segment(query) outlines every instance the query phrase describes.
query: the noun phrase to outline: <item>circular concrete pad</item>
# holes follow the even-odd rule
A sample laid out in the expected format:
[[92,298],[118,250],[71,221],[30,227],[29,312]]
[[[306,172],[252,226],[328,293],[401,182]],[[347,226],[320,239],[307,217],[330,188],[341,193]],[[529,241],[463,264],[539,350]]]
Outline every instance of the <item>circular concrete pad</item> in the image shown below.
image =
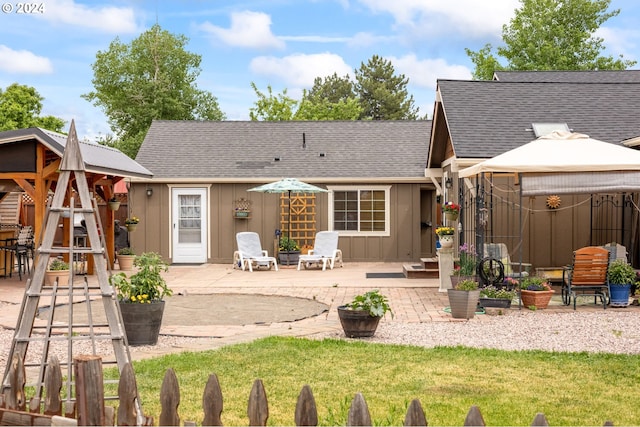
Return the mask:
[[[265,324],[283,322],[290,322],[316,316],[329,310],[329,306],[314,300],[294,297],[247,294],[190,294],[186,295],[176,295],[165,298],[166,304],[162,324],[168,326],[236,325]],[[102,300],[95,300],[91,302],[93,322],[98,323],[106,322]],[[87,323],[87,317],[86,303],[75,303],[73,307],[74,323]],[[68,322],[68,305],[63,305],[55,308],[54,320],[60,322]],[[38,317],[45,320],[49,315],[48,310],[40,309]]]

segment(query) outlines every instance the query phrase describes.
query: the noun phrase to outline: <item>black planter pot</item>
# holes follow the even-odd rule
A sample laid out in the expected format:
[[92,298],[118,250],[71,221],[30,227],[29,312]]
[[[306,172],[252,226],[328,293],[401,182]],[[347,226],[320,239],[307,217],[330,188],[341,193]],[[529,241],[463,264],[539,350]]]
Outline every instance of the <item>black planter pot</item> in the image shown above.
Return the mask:
[[133,303],[126,303],[119,301],[119,303],[128,343],[130,346],[149,345],[156,345],[157,343],[165,305],[165,301],[160,301],[147,304]]
[[283,265],[297,265],[299,260],[299,257],[301,252],[299,251],[287,251],[285,252],[282,251],[278,252],[278,259],[280,264]]
[[354,310],[346,308],[346,306],[338,306],[338,312],[339,318],[344,332],[346,336],[351,338],[370,337],[374,335],[381,317],[371,316],[367,311],[361,310]]
[[481,297],[479,300],[479,305],[484,308],[490,307],[491,308],[511,308],[511,299],[501,298],[485,298]]

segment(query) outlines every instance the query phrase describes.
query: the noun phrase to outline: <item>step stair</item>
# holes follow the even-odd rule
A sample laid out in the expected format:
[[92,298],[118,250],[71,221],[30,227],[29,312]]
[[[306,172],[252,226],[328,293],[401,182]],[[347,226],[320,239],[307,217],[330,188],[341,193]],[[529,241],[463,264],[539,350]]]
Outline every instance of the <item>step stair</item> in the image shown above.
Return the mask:
[[433,257],[431,258],[421,258],[420,263],[412,264],[403,264],[403,273],[407,279],[439,278],[438,257]]

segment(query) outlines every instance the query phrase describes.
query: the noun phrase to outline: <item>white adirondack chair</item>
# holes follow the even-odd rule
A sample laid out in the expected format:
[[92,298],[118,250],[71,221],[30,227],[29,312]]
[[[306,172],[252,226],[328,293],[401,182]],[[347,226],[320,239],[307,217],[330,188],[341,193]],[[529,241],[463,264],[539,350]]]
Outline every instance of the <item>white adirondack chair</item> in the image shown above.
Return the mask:
[[328,264],[331,270],[337,261],[343,267],[342,254],[341,249],[338,249],[338,232],[332,231],[322,231],[315,234],[314,249],[309,250],[308,254],[304,255],[300,255],[297,269],[300,270],[300,267],[304,265],[305,269],[309,267],[312,264],[318,264],[322,263],[322,270],[325,271]]
[[240,232],[236,234],[236,238],[238,249],[237,254],[240,265],[244,271],[247,267],[251,273],[254,265],[258,267],[265,266],[270,269],[273,265],[278,272],[278,268],[276,258],[268,256],[268,251],[262,249],[259,235],[254,232]]

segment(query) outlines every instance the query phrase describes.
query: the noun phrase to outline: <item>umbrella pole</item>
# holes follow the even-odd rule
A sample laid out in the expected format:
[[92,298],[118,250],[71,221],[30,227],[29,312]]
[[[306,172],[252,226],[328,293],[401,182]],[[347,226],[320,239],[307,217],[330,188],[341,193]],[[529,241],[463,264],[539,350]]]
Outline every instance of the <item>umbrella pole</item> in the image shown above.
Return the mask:
[[291,240],[291,190],[289,190],[288,193],[289,198],[288,199],[288,238],[290,242]]

